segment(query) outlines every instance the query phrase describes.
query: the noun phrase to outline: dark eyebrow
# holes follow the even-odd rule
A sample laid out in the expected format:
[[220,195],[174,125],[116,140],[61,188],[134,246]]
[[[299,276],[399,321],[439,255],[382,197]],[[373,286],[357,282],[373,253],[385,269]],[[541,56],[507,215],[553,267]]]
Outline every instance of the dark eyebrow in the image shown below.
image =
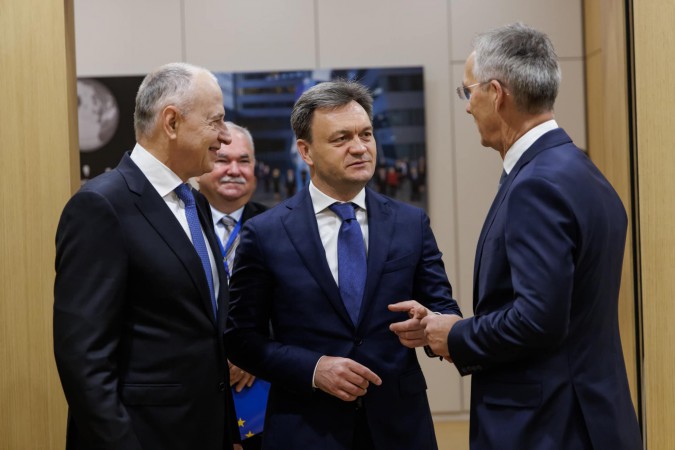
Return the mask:
[[331,140],[341,135],[348,134],[352,133],[348,130],[344,129],[341,130],[338,130],[330,134],[328,138]]
[[[331,140],[341,135],[348,134],[348,135],[352,133],[352,131],[348,129],[341,129],[343,130],[338,130],[329,135],[329,140]],[[370,126],[365,127],[358,132],[359,134],[364,132],[367,131],[373,131],[373,129],[372,125],[368,125]]]

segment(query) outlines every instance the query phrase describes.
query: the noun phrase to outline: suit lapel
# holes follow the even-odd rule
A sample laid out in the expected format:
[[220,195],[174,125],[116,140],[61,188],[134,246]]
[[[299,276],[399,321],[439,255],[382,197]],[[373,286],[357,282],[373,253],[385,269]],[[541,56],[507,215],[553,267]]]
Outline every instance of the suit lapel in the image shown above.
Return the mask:
[[369,311],[369,307],[372,299],[378,286],[382,270],[388,253],[394,226],[393,214],[388,200],[384,197],[377,194],[368,188],[366,191],[366,202],[368,218],[368,247],[366,284],[362,301],[359,317],[359,325],[363,323],[365,318]]
[[[216,264],[216,270],[219,281],[219,290],[216,294],[216,299],[218,307],[218,328],[224,330],[224,320],[229,307],[229,297],[228,282],[222,258],[222,254],[214,231],[212,218],[210,214],[210,208],[206,199],[200,194],[195,194],[196,202],[201,226],[205,234]],[[209,311],[213,311],[212,310],[209,297]]]
[[353,325],[340,296],[339,290],[328,265],[325,252],[318,229],[317,222],[308,188],[304,189],[283,206],[289,209],[288,213],[282,217],[282,223],[290,240],[309,272],[324,292],[329,301],[337,313],[348,324]]
[[[137,196],[135,203],[139,211],[152,226],[181,262],[191,278],[201,297],[208,316],[215,325],[212,309],[210,293],[200,260],[190,240],[174,216],[169,210],[165,202],[126,153],[118,167],[119,171],[126,181],[130,191]],[[200,212],[200,221],[205,221]]]
[[473,289],[474,307],[478,297],[477,287],[478,285],[478,276],[484,243],[489,231],[502,204],[506,197],[512,183],[517,176],[521,169],[540,153],[544,150],[572,142],[571,139],[562,128],[557,128],[546,133],[533,143],[529,149],[525,151],[500,187],[496,196],[489,210],[481,231],[477,245],[474,266],[474,278]]
[[485,239],[494,221],[497,212],[503,201],[512,181],[515,177],[515,168],[506,178],[500,187],[494,200],[489,210],[480,233],[478,243],[477,243],[474,266],[473,290],[474,306],[475,306],[478,296],[477,288],[478,284],[478,276],[482,254]]

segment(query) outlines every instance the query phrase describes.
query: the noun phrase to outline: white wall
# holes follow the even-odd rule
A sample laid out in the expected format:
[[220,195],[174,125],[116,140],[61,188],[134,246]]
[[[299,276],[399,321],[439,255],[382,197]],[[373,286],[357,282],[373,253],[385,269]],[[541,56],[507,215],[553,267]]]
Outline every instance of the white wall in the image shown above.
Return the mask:
[[[582,42],[582,0],[416,0],[266,0],[75,0],[77,76],[141,75],[166,62],[185,61],[205,66],[214,71],[256,71],[368,66],[423,66],[425,77],[429,202],[429,212],[437,239],[444,254],[448,273],[465,315],[471,312],[473,263],[475,246],[483,220],[496,191],[502,161],[494,150],[481,148],[473,121],[464,112],[464,104],[454,95],[454,88],[461,84],[464,61],[471,49],[471,40],[477,32],[515,21],[521,21],[549,33],[562,63],[563,80],[556,107],[556,118],[581,148],[586,147]],[[420,356],[428,382],[431,407],[437,418],[462,417],[469,408],[469,379],[461,380],[453,366]]]

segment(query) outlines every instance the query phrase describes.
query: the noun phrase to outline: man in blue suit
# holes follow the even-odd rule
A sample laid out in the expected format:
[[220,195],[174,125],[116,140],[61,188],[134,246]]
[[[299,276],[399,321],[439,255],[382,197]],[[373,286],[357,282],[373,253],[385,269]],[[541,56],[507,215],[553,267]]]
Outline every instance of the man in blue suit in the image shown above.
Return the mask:
[[86,183],[66,204],[56,233],[56,269],[54,315],[54,349],[58,370],[69,407],[66,449],[151,450],[219,450],[237,448],[239,439],[229,384],[227,362],[222,336],[228,305],[227,281],[223,265],[217,263],[220,252],[212,226],[207,199],[189,190],[186,180],[211,170],[219,147],[231,141],[226,125],[221,91],[216,79],[208,70],[177,62],[159,68],[146,77],[138,90],[134,120],[137,144],[115,169]]
[[[242,233],[230,286],[232,299],[225,340],[234,363],[271,383],[262,449],[383,450],[437,449],[434,430],[426,394],[426,384],[414,351],[401,345],[388,326],[393,322],[402,322],[407,331],[400,331],[406,338],[426,343],[419,321],[402,312],[388,311],[388,304],[405,300],[438,313],[459,314],[428,219],[423,210],[385,197],[365,187],[373,175],[377,159],[372,124],[372,99],[366,88],[352,81],[318,83],[296,101],[291,120],[300,154],[310,168],[311,183],[292,198],[247,222]],[[342,256],[348,248],[355,251],[349,259]],[[347,245],[347,235],[357,237]],[[274,338],[268,337],[270,321]]]
[[457,91],[476,123],[483,145],[497,150],[502,156],[505,176],[487,216],[477,246],[474,275],[474,317],[458,321],[453,317],[426,314],[426,310],[411,313],[422,320],[432,350],[452,360],[462,375],[472,374],[470,441],[473,449],[589,449],[636,450],[642,448],[640,433],[628,386],[619,333],[617,306],[627,224],[626,214],[619,197],[606,179],[554,120],[553,108],[561,76],[553,46],[547,36],[522,24],[513,24],[479,35],[465,66],[463,85]]

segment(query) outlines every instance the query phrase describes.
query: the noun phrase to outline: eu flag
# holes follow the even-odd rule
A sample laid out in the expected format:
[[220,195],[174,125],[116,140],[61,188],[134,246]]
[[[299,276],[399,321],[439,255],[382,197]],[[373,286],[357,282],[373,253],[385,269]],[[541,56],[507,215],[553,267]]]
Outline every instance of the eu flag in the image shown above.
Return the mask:
[[242,440],[250,437],[263,431],[263,427],[268,395],[270,384],[257,378],[251,387],[244,387],[240,393],[232,389],[240,434]]

